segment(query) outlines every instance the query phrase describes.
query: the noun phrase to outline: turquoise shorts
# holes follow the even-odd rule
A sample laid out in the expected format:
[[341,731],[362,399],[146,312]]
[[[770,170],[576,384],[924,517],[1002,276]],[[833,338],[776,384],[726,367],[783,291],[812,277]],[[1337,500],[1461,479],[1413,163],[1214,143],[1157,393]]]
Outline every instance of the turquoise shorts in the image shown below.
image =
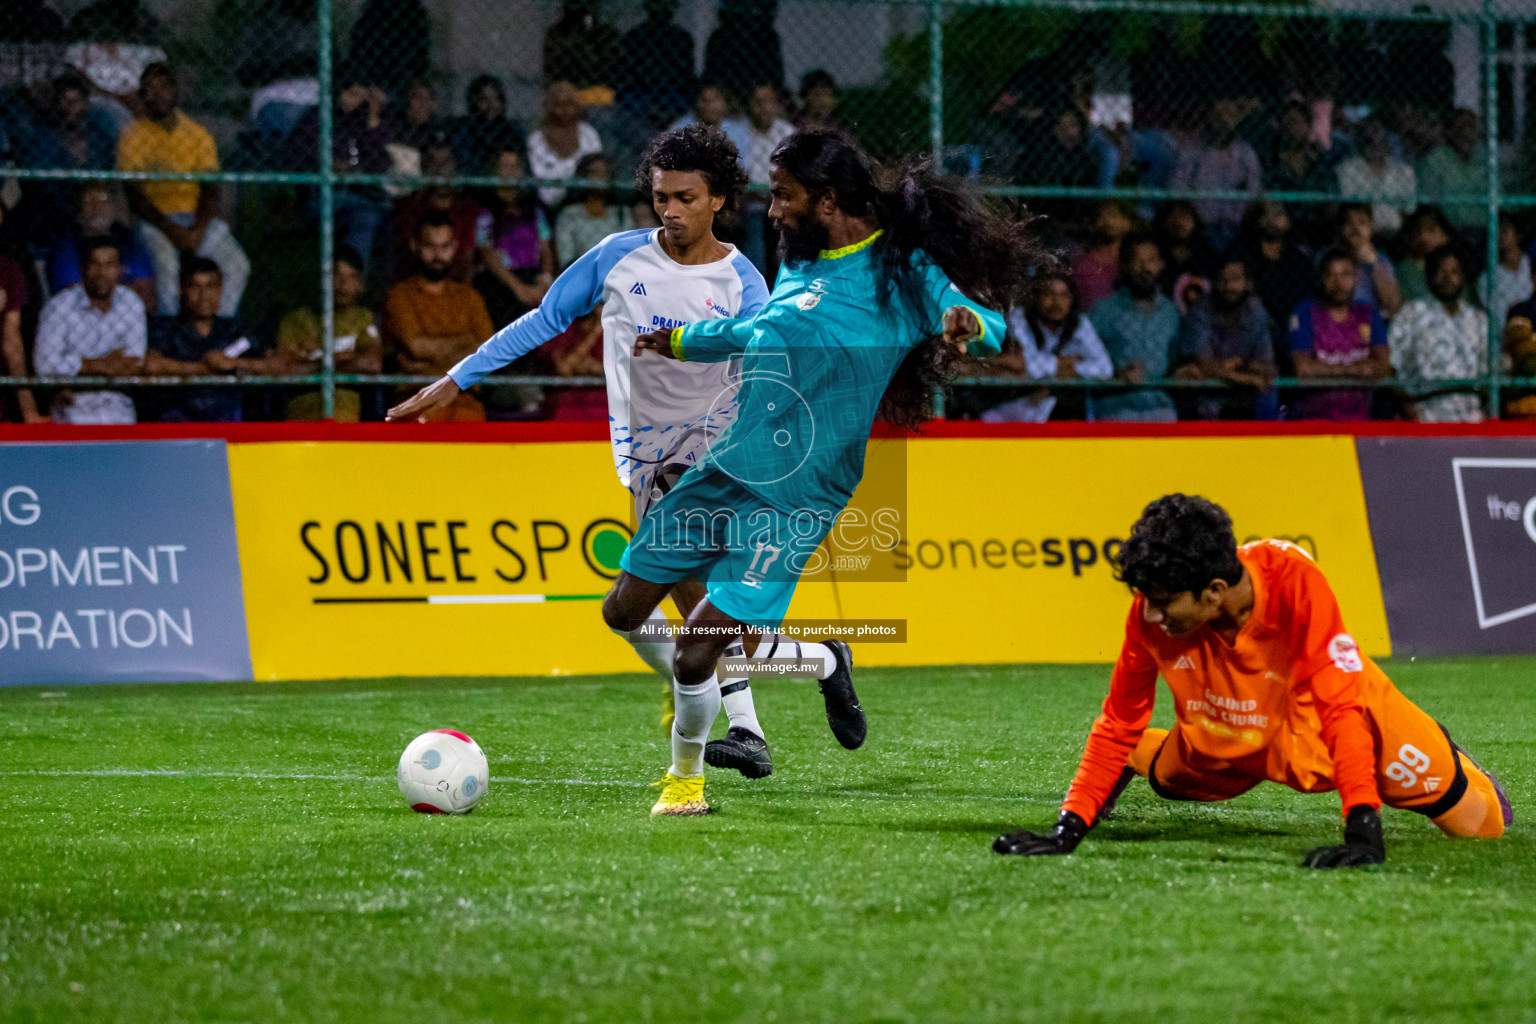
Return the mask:
[[671,490],[651,504],[623,555],[619,566],[631,575],[653,583],[674,583],[691,577],[705,582],[709,603],[744,624],[773,629],[785,618],[801,574],[830,529],[831,521],[807,510],[792,515],[770,506],[732,476],[714,467],[696,466],[688,470]]

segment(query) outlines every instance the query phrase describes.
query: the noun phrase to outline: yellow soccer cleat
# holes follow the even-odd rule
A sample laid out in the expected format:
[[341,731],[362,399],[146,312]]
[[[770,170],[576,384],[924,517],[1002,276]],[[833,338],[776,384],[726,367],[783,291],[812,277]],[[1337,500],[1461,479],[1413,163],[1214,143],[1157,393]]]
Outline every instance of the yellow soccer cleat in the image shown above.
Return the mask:
[[680,778],[669,772],[662,781],[654,784],[662,788],[661,795],[651,809],[651,815],[680,816],[694,816],[708,814],[713,811],[704,799],[704,777]]

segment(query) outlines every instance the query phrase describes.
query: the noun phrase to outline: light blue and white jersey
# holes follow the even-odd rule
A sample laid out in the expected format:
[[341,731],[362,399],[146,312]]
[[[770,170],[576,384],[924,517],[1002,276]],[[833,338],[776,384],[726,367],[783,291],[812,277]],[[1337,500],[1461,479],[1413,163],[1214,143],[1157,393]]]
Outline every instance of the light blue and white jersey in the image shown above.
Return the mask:
[[660,229],[641,229],[612,234],[562,272],[539,306],[504,328],[448,372],[463,389],[568,329],[572,322],[601,304],[610,432],[618,478],[636,497],[640,512],[649,502],[657,474],[665,465],[690,464],[702,456],[704,446],[734,418],[737,363],[683,363],[653,357],[635,361],[632,345],[639,334],[700,321],[754,316],[766,303],[769,289],[758,270],[732,246],[726,258],[704,265],[680,265],[670,258],[659,243]]

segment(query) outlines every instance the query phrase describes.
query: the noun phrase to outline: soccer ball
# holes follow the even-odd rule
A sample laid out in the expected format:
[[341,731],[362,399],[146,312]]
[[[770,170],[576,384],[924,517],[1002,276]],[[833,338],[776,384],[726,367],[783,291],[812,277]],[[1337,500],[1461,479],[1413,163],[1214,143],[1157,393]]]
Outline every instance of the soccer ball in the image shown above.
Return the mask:
[[401,755],[397,774],[400,791],[413,810],[423,813],[463,814],[468,812],[485,796],[489,781],[487,759],[478,744],[468,735],[454,730],[438,729],[422,734],[412,741]]

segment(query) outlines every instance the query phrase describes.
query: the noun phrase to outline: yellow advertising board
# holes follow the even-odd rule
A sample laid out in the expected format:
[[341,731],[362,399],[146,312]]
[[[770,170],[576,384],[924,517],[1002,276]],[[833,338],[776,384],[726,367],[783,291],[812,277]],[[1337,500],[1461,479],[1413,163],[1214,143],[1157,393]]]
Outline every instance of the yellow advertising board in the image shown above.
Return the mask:
[[[524,444],[233,443],[229,456],[255,678],[268,679],[426,675],[494,675],[642,671],[639,660],[601,621],[599,606],[631,530],[631,502],[615,478],[607,444],[577,442]],[[1280,536],[1312,552],[1334,586],[1351,629],[1369,654],[1389,654],[1388,633],[1353,442],[1347,437],[1135,439],[933,439],[872,441],[903,450],[875,452],[870,465],[904,463],[906,498],[898,513],[902,539],[893,549],[873,552],[886,582],[855,581],[834,571],[800,585],[791,618],[906,619],[908,642],[859,644],[857,663],[886,665],[1021,662],[1104,662],[1116,657],[1129,599],[1106,560],[1147,501],[1173,491],[1204,494],[1231,511],[1241,540]]]

